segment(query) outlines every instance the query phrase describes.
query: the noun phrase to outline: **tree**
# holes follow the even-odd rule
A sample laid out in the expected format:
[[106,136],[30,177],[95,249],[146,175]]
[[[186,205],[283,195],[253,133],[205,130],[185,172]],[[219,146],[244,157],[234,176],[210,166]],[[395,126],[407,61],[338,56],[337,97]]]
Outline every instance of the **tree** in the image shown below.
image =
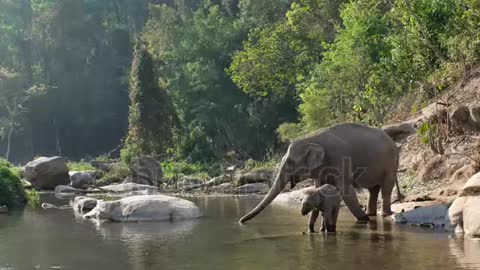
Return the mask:
[[127,163],[131,163],[133,158],[143,155],[158,155],[164,153],[166,149],[170,147],[170,143],[172,143],[173,131],[176,125],[177,119],[175,114],[169,97],[165,89],[160,85],[156,75],[153,59],[142,43],[138,42],[135,47],[130,77],[130,98],[129,129],[124,148],[122,151],[122,157]]
[[23,88],[24,80],[21,79],[19,74],[0,67],[0,110],[1,114],[0,121],[0,135],[5,138],[6,136],[7,146],[5,154],[5,158],[8,162],[10,158],[13,135],[16,131],[19,131],[23,124],[25,113],[29,111],[26,106],[28,102],[33,96],[44,93],[45,87],[41,86],[33,86],[29,88]]

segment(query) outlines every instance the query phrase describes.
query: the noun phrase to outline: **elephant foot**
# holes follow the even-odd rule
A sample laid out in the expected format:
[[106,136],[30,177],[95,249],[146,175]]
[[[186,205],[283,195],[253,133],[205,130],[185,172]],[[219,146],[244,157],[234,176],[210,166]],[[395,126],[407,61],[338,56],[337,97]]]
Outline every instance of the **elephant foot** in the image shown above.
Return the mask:
[[365,216],[358,218],[357,217],[357,222],[360,223],[366,223],[370,221],[370,219],[368,215],[365,215]]
[[376,211],[375,213],[367,213],[367,216],[372,217],[376,217],[377,215]]
[[327,233],[336,233],[336,226],[334,225],[327,225],[326,228]]
[[390,211],[384,211],[383,213],[383,217],[387,217],[392,215],[395,214],[394,212]]
[[309,227],[308,232],[311,233],[315,233],[314,226],[315,225],[309,225]]

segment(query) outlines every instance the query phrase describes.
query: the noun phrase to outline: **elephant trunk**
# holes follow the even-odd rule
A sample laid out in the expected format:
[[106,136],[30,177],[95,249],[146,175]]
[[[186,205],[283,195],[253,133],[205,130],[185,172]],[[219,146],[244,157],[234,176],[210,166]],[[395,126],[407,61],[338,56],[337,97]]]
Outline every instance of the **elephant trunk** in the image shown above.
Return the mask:
[[282,166],[280,169],[278,174],[273,184],[268,193],[260,203],[252,210],[244,216],[241,218],[239,222],[243,224],[244,223],[252,219],[257,215],[272,202],[285,187],[287,183],[286,179],[283,179]]

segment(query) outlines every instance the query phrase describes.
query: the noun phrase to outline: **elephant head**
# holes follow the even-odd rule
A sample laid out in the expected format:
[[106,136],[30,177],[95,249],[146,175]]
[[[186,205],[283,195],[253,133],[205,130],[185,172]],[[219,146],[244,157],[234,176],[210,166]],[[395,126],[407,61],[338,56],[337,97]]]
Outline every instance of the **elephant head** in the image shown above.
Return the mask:
[[317,169],[324,164],[325,156],[325,150],[321,145],[303,140],[299,140],[291,144],[287,152],[282,159],[281,163],[274,182],[264,199],[252,210],[240,219],[240,223],[244,223],[253,218],[257,215],[273,201],[277,196],[284,189],[288,182],[290,182],[290,188],[292,188],[299,182],[304,180],[310,176],[313,170]]
[[324,195],[323,197],[319,189],[315,189],[311,188],[313,189],[308,189],[304,191],[304,198],[302,199],[301,208],[301,212],[302,216],[304,216],[308,214],[312,211],[316,209],[320,209],[323,204]]

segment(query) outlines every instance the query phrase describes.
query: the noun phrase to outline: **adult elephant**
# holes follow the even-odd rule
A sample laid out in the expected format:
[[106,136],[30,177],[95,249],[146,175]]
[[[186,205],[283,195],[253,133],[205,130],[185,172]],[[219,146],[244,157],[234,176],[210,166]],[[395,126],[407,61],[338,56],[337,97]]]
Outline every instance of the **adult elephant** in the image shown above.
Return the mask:
[[[297,183],[308,178],[314,179],[317,188],[327,183],[337,187],[347,207],[358,221],[368,221],[370,216],[376,215],[378,194],[381,189],[383,202],[383,213],[391,216],[391,193],[396,183],[399,199],[401,195],[398,187],[397,176],[399,157],[399,152],[395,143],[385,132],[380,129],[360,124],[344,123],[320,130],[311,135],[292,142],[282,160],[273,185],[263,200],[252,210],[240,219],[241,224],[253,218],[272,202],[285,187],[289,181],[292,189]],[[368,216],[361,207],[354,188],[365,188],[369,190],[369,200],[367,208]],[[315,221],[319,213],[315,210],[310,217],[310,221]]]

